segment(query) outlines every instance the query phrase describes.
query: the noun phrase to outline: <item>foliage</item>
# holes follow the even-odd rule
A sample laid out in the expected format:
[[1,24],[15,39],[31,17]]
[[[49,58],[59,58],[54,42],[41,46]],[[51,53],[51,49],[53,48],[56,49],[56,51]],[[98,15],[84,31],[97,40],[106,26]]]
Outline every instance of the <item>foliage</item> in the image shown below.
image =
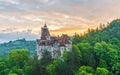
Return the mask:
[[93,75],[94,71],[92,67],[88,66],[81,66],[78,71],[78,73],[77,71],[75,75]]
[[7,56],[10,50],[23,49],[29,50],[30,53],[33,57],[35,53],[35,51],[34,51],[36,46],[36,42],[34,41],[28,41],[25,39],[17,39],[19,40],[11,41],[10,41],[7,43],[0,44],[0,56]]
[[[73,48],[72,51],[65,52],[65,54],[63,55],[63,59],[65,63],[67,63],[67,65],[71,66],[71,69],[73,69],[73,71],[78,69],[81,64],[81,59],[82,59],[82,56],[80,51],[79,48],[76,45],[73,45]],[[71,66],[72,65],[72,66]]]
[[72,71],[67,64],[60,60],[54,60],[53,64],[49,65],[47,69],[50,74],[51,75],[73,75]]
[[95,67],[95,63],[94,54],[93,56],[94,52],[92,46],[88,43],[78,43],[77,45],[80,51],[81,51],[82,57],[82,62],[81,60],[82,65],[91,66]]
[[88,33],[86,33],[83,35],[75,34],[73,39],[72,40],[73,46],[71,51],[65,51],[63,55],[59,58],[57,59],[53,59],[48,51],[45,50],[43,53],[42,57],[39,61],[37,56],[31,56],[31,50],[35,52],[35,42],[33,41],[29,42],[24,39],[22,40],[10,41],[9,43],[5,43],[0,45],[0,49],[2,49],[0,55],[7,54],[8,52],[8,55],[0,57],[0,75],[120,75],[120,19],[116,19],[118,20],[115,20],[108,25],[101,25],[95,30],[88,29]]
[[108,70],[104,68],[100,68],[98,67],[95,74],[98,75],[108,75],[109,73],[109,71]]

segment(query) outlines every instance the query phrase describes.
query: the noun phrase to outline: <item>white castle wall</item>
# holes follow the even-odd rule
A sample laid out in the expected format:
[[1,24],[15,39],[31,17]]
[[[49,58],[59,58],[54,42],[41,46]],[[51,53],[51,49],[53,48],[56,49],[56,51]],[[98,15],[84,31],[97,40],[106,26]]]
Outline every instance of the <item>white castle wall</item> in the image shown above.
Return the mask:
[[[72,42],[69,43],[71,44],[65,44],[65,46],[60,46],[60,45],[59,41],[58,43],[51,44],[53,45],[45,46],[47,45],[41,46],[37,44],[41,44],[39,43],[43,42],[47,43],[47,41],[51,41],[51,37],[48,30],[47,26],[45,24],[45,26],[41,28],[41,33],[42,33],[46,34],[45,37],[47,39],[41,40],[41,37],[38,41],[37,39],[37,43],[36,47],[37,45],[36,49],[38,57],[38,59],[41,59],[42,58],[42,54],[44,50],[46,50],[50,52],[52,56],[52,58],[58,58],[59,56],[58,51],[60,51],[60,54],[63,55],[64,51],[65,50],[70,51],[68,50],[72,50]],[[46,29],[47,34],[45,33],[43,32],[45,28],[45,31]]]
[[59,46],[55,44],[56,45],[50,46],[38,46],[37,44],[37,51],[38,59],[42,58],[42,52],[45,50],[49,51],[51,54],[52,58],[57,58],[58,56],[57,52],[60,48],[60,52],[62,56],[64,52],[64,50],[70,51],[68,50],[72,50],[72,44],[66,44],[66,47],[63,46],[59,47]]

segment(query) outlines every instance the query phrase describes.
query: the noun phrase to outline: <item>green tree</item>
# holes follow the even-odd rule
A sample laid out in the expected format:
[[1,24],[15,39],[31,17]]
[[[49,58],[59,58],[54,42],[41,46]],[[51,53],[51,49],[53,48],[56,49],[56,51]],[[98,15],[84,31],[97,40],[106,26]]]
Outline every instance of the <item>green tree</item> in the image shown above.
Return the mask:
[[97,65],[101,68],[107,68],[107,64],[105,60],[101,59],[100,58],[99,65]]
[[80,51],[81,51],[82,57],[82,62],[81,60],[82,64],[83,65],[95,67],[95,65],[94,54],[93,56],[94,52],[92,46],[88,43],[78,43],[77,45]]
[[112,67],[112,72],[116,75],[120,75],[120,62],[116,62]]
[[47,68],[47,69],[50,74],[51,75],[73,75],[72,69],[69,67],[71,66],[69,66],[64,62],[61,60],[54,60],[53,64],[49,65]]
[[23,49],[19,50],[11,50],[9,53],[8,59],[11,67],[13,66],[17,66],[19,68],[23,68],[25,63],[25,62],[29,60],[29,52],[26,50]]
[[92,67],[88,66],[81,66],[78,71],[77,71],[75,75],[93,75],[94,73],[94,71]]
[[5,74],[6,65],[5,62],[0,62],[0,74],[3,75]]
[[108,70],[104,68],[100,68],[98,67],[95,73],[95,75],[108,75],[109,73],[109,71]]
[[19,75],[15,73],[9,73],[11,74],[7,74],[10,75]]
[[94,49],[97,59],[99,59],[98,62],[99,64],[100,60],[104,60],[105,63],[106,61],[108,69],[111,71],[112,71],[112,68],[111,68],[117,61],[118,63],[118,58],[119,56],[117,51],[115,47],[113,47],[115,46],[111,44],[107,44],[106,42],[102,42],[100,43],[96,43]]
[[42,64],[46,67],[48,65],[53,62],[51,61],[53,60],[50,52],[46,50],[42,53],[42,58],[40,59],[41,63]]
[[[26,74],[27,72],[28,74],[29,75],[49,75],[48,70],[47,72],[47,68],[53,61],[51,54],[49,51],[45,50],[42,55],[42,58],[38,60],[38,58],[36,55],[34,58],[32,61],[33,61],[32,67],[28,66],[25,67]],[[31,70],[31,74],[28,73],[30,73],[29,70]]]
[[63,54],[63,58],[64,62],[68,64],[71,68],[72,70],[73,68],[73,72],[77,70],[81,64],[82,57],[81,53],[79,49],[76,45],[73,45],[72,50],[73,51],[68,51]]

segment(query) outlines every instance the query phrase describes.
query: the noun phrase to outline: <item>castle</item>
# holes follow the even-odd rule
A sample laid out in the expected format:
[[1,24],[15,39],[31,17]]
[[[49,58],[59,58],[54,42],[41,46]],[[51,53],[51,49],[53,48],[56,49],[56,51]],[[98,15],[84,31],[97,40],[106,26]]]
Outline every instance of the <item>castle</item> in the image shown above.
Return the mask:
[[72,50],[72,43],[69,39],[69,38],[66,34],[62,34],[61,37],[57,36],[59,37],[53,36],[51,36],[47,27],[45,23],[44,27],[41,28],[41,34],[40,39],[38,39],[36,40],[37,44],[37,48],[36,49],[38,57],[38,59],[41,59],[42,58],[42,54],[44,50],[46,50],[50,52],[53,59],[54,58],[58,58],[63,54],[64,50],[68,50],[66,51]]

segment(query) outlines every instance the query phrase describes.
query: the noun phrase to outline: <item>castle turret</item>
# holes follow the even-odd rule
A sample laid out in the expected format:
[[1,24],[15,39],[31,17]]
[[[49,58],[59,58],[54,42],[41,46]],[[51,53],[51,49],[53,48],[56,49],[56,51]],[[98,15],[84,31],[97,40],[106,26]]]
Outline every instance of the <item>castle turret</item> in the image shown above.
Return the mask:
[[41,28],[41,40],[50,40],[50,34],[46,24],[45,23],[44,27]]
[[42,58],[42,54],[45,50],[49,51],[53,59],[54,58],[58,58],[63,54],[64,50],[72,50],[72,45],[71,41],[70,41],[68,36],[65,34],[64,33],[61,37],[51,36],[48,29],[46,24],[45,23],[44,27],[41,28],[41,35],[40,39],[35,40],[37,41],[37,45],[36,52],[37,50],[38,59],[41,59]]

